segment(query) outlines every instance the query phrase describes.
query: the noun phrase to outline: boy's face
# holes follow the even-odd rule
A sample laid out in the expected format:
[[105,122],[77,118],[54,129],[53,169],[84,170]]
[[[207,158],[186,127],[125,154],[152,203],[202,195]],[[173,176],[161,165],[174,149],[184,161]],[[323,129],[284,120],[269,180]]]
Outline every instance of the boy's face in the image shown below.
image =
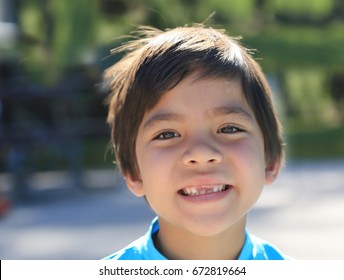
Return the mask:
[[134,180],[128,175],[126,176],[128,187],[138,196],[145,195],[151,207],[158,215],[161,229],[183,231],[203,236],[212,236],[226,231],[236,224],[244,224],[246,214],[260,196],[263,186],[272,182],[279,171],[279,162],[268,168],[265,163],[263,136],[252,111],[245,99],[240,83],[222,78],[197,79],[197,75],[191,75],[183,80],[175,87],[164,95],[155,107],[145,114],[139,128],[136,143],[136,152],[140,179]]

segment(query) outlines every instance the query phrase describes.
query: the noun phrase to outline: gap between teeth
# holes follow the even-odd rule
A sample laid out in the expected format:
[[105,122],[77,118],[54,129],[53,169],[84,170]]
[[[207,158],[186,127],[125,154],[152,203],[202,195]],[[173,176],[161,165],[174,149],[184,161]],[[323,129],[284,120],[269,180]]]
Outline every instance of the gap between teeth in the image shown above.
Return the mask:
[[185,188],[181,191],[182,193],[183,194],[189,196],[201,195],[210,193],[214,193],[223,191],[226,189],[226,185],[218,185],[211,188],[207,187],[208,188],[199,189],[199,190],[195,187],[191,187]]

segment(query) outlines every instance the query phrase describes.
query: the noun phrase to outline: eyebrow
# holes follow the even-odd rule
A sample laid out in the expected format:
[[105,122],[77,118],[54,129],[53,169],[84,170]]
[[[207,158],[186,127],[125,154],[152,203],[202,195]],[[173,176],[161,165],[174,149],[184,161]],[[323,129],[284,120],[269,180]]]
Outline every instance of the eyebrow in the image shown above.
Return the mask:
[[223,106],[216,107],[210,111],[212,112],[214,116],[220,116],[233,115],[237,115],[244,118],[249,120],[252,121],[254,120],[254,117],[246,110],[240,106],[225,106],[227,105]]
[[174,113],[166,112],[161,112],[163,113],[158,113],[149,118],[144,124],[143,127],[144,129],[155,125],[157,123],[167,121],[181,121],[185,118],[182,115]]
[[[218,117],[229,115],[237,115],[246,119],[250,121],[253,121],[254,119],[252,115],[240,106],[221,106],[213,108],[210,112],[213,116]],[[144,123],[143,128],[145,129],[153,126],[160,122],[170,122],[168,121],[180,122],[184,120],[184,117],[181,115],[176,113],[166,112],[162,112],[156,114],[152,116]]]

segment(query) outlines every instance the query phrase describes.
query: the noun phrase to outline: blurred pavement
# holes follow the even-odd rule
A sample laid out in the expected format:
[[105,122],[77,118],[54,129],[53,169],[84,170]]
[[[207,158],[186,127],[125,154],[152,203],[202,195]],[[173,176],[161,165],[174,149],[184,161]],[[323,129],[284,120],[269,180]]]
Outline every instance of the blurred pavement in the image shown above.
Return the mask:
[[[86,184],[86,190],[79,190],[68,188],[69,180],[64,173],[52,173],[37,174],[30,180],[38,197],[30,203],[14,205],[8,214],[0,219],[0,259],[99,259],[121,248],[146,232],[149,224],[154,215],[147,206],[144,200],[134,196],[123,186],[123,182],[113,170],[87,171],[83,179]],[[288,163],[274,184],[266,187],[258,203],[249,215],[248,228],[254,234],[275,244],[285,253],[297,259],[344,259],[344,160],[319,163],[303,162]],[[0,174],[0,188],[7,189],[9,175]]]

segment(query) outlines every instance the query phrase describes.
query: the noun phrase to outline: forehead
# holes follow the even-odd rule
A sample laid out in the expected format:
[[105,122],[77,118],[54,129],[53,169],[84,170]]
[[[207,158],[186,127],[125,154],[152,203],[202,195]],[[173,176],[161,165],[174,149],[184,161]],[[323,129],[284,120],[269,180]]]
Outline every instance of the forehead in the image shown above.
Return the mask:
[[161,94],[156,103],[158,104],[167,99],[166,95],[168,95],[170,100],[178,103],[182,103],[190,99],[194,102],[208,102],[209,104],[215,103],[220,99],[226,99],[235,103],[235,99],[240,102],[247,104],[241,81],[242,80],[236,77],[220,76],[210,74],[205,71],[196,70],[177,83],[171,88]]
[[201,118],[206,115],[209,117],[215,117],[227,115],[235,115],[250,120],[254,120],[253,113],[245,99],[241,84],[236,80],[221,78],[203,78],[198,72],[184,79],[173,88],[162,95],[157,103],[152,109],[147,111],[143,118],[143,126],[148,127],[158,122],[171,120],[176,121],[182,120],[185,116],[189,116],[193,119]]

